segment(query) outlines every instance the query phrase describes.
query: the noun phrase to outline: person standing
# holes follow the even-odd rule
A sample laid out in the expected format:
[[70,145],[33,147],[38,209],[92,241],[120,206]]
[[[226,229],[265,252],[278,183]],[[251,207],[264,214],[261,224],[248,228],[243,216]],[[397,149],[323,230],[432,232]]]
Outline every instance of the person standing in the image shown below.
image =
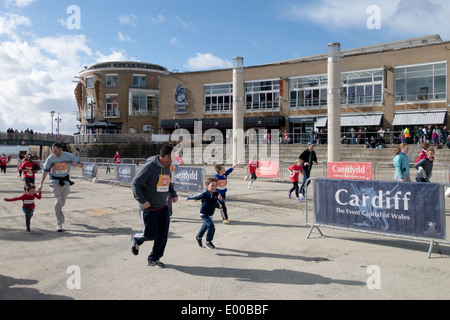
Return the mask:
[[66,200],[70,192],[70,187],[73,183],[70,179],[70,170],[71,166],[78,167],[82,167],[84,166],[76,156],[68,152],[62,151],[62,143],[57,142],[52,145],[52,153],[46,160],[43,167],[43,172],[40,184],[38,188],[38,193],[41,193],[44,181],[49,173],[50,174],[49,181],[50,190],[55,200],[55,213],[57,220],[57,225],[56,232],[63,232],[62,224],[65,222],[65,218],[62,209],[65,206]]
[[22,175],[24,179],[26,185],[30,183],[34,185],[35,183],[35,173],[40,170],[40,166],[34,161],[33,162],[32,155],[30,154],[26,156],[26,160],[22,163],[21,169],[22,167]]
[[1,172],[3,172],[5,176],[6,175],[7,159],[7,158],[4,153],[0,156],[0,164]]
[[421,159],[417,162],[415,163],[414,168],[418,169],[415,179],[418,182],[430,182],[430,178],[431,180],[433,166],[434,156],[435,153],[433,149],[428,149],[426,152],[426,158]]
[[116,151],[116,153],[114,157],[114,164],[120,164],[121,162],[121,158],[122,158],[120,154],[119,155],[119,151]]
[[409,147],[407,143],[401,143],[397,148],[395,151],[395,156],[393,160],[394,164],[395,170],[394,180],[399,181],[406,182],[411,182],[410,175],[409,159],[407,155],[407,154],[409,150]]
[[138,255],[140,246],[147,241],[154,241],[152,252],[148,255],[148,265],[163,268],[166,266],[159,260],[163,255],[167,243],[170,223],[168,203],[169,195],[172,195],[172,202],[178,201],[178,196],[171,183],[171,175],[170,166],[172,162],[172,153],[173,147],[167,145],[160,150],[160,154],[149,158],[146,163],[132,181],[131,187],[134,198],[139,202],[139,210],[142,223],[142,230],[138,232],[131,237],[131,250],[134,255]]
[[298,199],[300,199],[299,201],[303,200],[305,196],[306,182],[310,177],[311,172],[313,165],[314,164],[318,164],[316,154],[314,150],[314,144],[310,142],[309,144],[308,142],[307,149],[298,157],[303,160],[303,182],[300,188],[301,195],[300,195]]

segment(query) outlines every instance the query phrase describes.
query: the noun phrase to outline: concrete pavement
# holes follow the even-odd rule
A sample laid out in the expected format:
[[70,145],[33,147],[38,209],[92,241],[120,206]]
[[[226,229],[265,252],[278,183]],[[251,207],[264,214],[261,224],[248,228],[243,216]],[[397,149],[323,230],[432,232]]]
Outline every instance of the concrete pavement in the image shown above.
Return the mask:
[[[309,228],[305,226],[304,204],[286,198],[291,185],[258,180],[253,191],[247,189],[247,182],[241,181],[242,169],[230,174],[227,203],[231,224],[221,224],[219,211],[215,213],[216,235],[214,241],[217,249],[198,248],[195,237],[202,223],[199,217],[200,202],[185,201],[185,195],[181,193],[179,201],[175,203],[168,244],[162,261],[166,264],[165,270],[147,266],[147,257],[153,242],[143,244],[137,257],[130,253],[130,236],[140,229],[140,220],[130,188],[76,180],[64,209],[66,220],[64,233],[55,232],[56,220],[53,210],[53,201],[48,185],[44,187],[42,200],[37,200],[30,233],[25,232],[25,221],[20,202],[4,202],[3,198],[15,197],[23,194],[22,183],[12,170],[0,178],[0,299],[138,299],[161,300],[274,300],[323,299],[450,299],[450,247],[441,244],[443,256],[433,252],[432,259],[427,259],[428,243],[322,228],[325,236],[321,237],[315,230],[310,239],[306,239]],[[367,285],[368,280],[373,279],[375,269],[380,280],[374,288]]]

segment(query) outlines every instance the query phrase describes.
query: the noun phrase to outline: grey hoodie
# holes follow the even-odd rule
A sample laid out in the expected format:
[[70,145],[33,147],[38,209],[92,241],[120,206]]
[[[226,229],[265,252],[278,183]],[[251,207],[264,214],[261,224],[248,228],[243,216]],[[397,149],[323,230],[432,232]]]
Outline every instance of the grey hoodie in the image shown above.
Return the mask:
[[140,210],[142,210],[142,205],[148,201],[151,207],[145,210],[154,210],[159,209],[167,205],[169,196],[170,193],[173,197],[177,197],[177,194],[173,187],[173,183],[170,183],[169,192],[157,192],[157,185],[161,174],[166,175],[171,175],[170,167],[164,167],[159,160],[159,156],[155,156],[148,158],[147,162],[140,170],[133,180],[131,186],[132,191],[135,199],[139,202]]

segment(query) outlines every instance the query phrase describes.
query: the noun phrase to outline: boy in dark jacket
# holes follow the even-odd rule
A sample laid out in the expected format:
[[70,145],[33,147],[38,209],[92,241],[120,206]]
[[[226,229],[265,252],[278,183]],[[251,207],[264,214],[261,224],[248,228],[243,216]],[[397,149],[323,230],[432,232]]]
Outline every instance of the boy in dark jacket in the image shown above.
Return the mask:
[[200,216],[203,220],[203,224],[198,233],[196,237],[199,246],[203,248],[202,242],[202,238],[206,231],[207,232],[206,239],[206,247],[210,249],[214,249],[215,247],[212,242],[215,232],[215,227],[212,219],[214,214],[217,202],[220,201],[222,204],[224,200],[217,190],[217,177],[211,177],[206,180],[207,190],[200,194],[195,196],[188,196],[185,200],[202,200],[202,205],[200,211]]

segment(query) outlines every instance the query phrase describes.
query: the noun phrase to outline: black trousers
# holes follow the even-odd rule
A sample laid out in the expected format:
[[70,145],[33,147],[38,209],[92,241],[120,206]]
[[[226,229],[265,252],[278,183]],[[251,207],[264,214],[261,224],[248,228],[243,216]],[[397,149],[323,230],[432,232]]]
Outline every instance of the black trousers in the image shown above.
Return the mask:
[[[222,219],[224,220],[228,220],[228,216],[227,212],[226,201],[225,201],[222,203],[221,203],[218,201],[217,200],[216,208],[219,208],[221,213]],[[225,200],[226,197],[224,193],[223,195],[221,195],[224,200]]]
[[290,189],[289,193],[292,193],[295,189],[295,192],[298,199],[299,197],[299,187],[298,182],[291,182],[293,183],[293,187]]
[[169,208],[166,206],[158,210],[154,211],[142,210],[140,214],[143,226],[141,231],[135,234],[134,237],[138,244],[140,245],[147,241],[154,241],[152,252],[148,255],[148,260],[155,261],[159,260],[163,256],[165,248],[167,243],[170,223],[169,212]]

